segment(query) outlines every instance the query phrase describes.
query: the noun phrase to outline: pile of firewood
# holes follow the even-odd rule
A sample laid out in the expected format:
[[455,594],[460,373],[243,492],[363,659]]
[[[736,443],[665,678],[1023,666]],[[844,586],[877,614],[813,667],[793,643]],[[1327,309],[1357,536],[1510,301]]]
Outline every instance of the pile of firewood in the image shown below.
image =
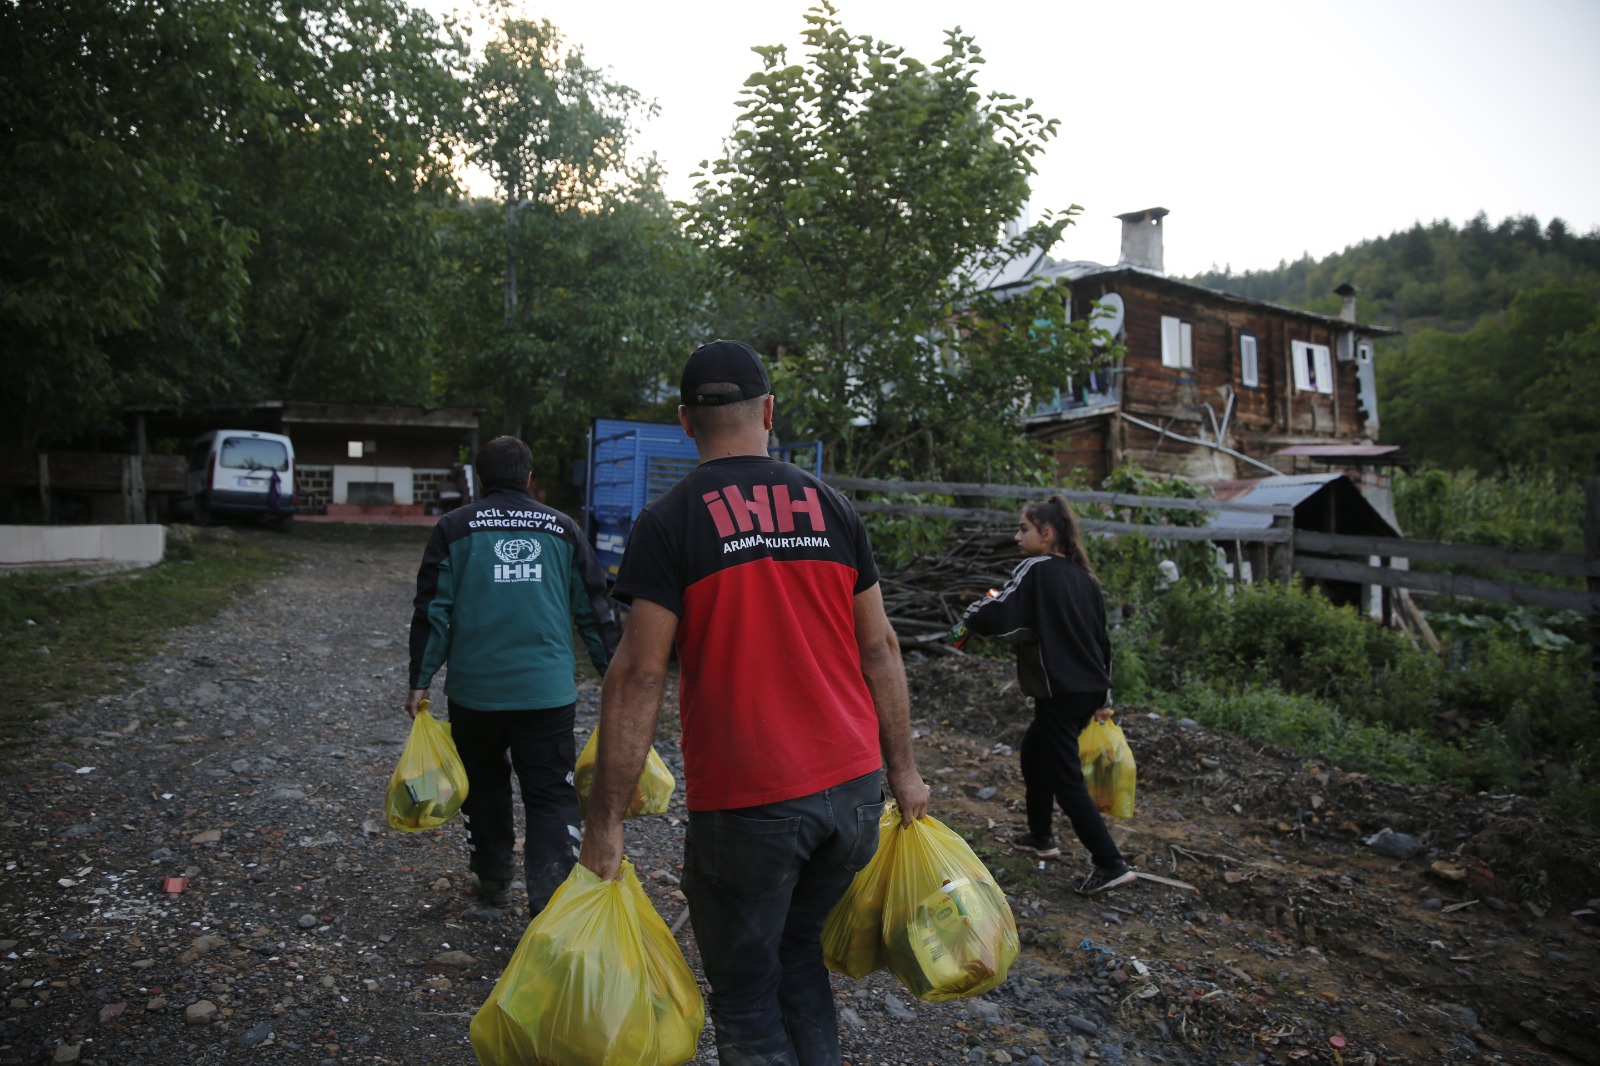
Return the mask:
[[939,556],[919,556],[907,566],[881,575],[881,584],[887,613],[902,643],[932,644],[943,639],[961,616],[966,606],[989,590],[1004,585],[1020,558],[1011,536],[988,529],[959,530]]

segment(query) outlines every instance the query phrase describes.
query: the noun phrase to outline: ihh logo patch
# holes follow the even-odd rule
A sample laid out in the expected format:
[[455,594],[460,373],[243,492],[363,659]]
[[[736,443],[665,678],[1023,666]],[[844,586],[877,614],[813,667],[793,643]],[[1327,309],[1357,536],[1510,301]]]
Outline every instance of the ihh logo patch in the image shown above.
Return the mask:
[[494,566],[494,581],[498,583],[515,582],[542,581],[542,564],[530,562],[539,556],[542,550],[541,545],[531,538],[513,538],[496,541],[494,551],[503,562]]

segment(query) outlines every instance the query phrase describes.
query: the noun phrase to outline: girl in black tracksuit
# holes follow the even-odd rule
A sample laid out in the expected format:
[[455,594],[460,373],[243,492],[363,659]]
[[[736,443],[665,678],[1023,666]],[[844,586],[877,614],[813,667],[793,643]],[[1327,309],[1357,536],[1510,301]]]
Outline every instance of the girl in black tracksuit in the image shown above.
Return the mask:
[[962,621],[973,632],[1015,644],[1020,687],[1035,700],[1035,716],[1022,741],[1020,760],[1025,784],[1028,830],[1013,835],[1012,843],[1041,857],[1059,856],[1060,846],[1051,831],[1054,804],[1059,803],[1095,865],[1076,888],[1081,894],[1094,894],[1127,883],[1137,877],[1126,865],[1085,786],[1078,753],[1079,736],[1093,717],[1110,717],[1111,657],[1104,599],[1090,565],[1074,515],[1060,495],[1023,506],[1015,538],[1024,558],[1000,593],[970,605]]

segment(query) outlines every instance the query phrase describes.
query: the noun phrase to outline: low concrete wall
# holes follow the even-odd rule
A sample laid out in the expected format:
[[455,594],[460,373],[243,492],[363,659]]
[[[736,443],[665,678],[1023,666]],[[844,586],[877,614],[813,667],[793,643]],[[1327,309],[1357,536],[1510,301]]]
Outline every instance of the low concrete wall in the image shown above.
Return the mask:
[[112,563],[150,565],[161,561],[164,555],[166,531],[164,526],[156,524],[120,525],[50,526],[44,525],[0,526],[0,565],[62,564],[82,562],[88,564]]

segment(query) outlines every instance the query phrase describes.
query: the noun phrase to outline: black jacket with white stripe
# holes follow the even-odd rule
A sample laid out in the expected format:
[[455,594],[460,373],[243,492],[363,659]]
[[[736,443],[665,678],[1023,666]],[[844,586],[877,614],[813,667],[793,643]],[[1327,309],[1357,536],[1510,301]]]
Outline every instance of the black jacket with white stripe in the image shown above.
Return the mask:
[[1103,594],[1097,581],[1081,567],[1060,555],[1030,556],[1019,564],[998,596],[980,600],[969,606],[963,620],[972,632],[1015,644],[1019,682],[1024,693],[1035,698],[1057,698],[1072,694],[1105,691],[1111,689],[1111,652]]

